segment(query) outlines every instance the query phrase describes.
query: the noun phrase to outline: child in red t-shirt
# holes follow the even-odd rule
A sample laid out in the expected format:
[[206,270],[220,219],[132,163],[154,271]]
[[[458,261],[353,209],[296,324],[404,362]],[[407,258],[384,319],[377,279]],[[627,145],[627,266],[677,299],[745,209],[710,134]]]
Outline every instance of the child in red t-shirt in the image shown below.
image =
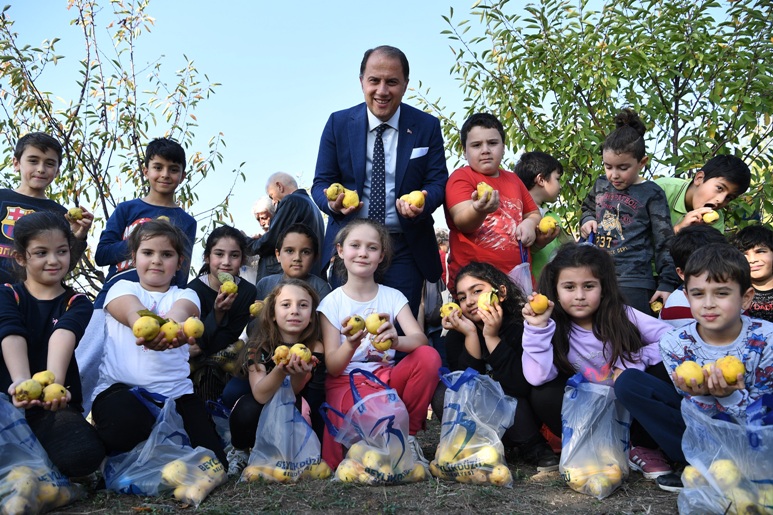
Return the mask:
[[[471,116],[462,126],[461,139],[468,165],[458,169],[451,174],[446,186],[445,214],[450,233],[450,253],[448,287],[453,292],[456,273],[464,266],[473,261],[489,263],[506,274],[522,261],[519,240],[525,250],[535,242],[536,228],[541,218],[538,207],[522,182],[513,172],[499,168],[504,154],[505,134],[502,124],[495,116],[485,113],[479,113]],[[494,191],[478,195],[477,185],[481,182],[488,184]]]

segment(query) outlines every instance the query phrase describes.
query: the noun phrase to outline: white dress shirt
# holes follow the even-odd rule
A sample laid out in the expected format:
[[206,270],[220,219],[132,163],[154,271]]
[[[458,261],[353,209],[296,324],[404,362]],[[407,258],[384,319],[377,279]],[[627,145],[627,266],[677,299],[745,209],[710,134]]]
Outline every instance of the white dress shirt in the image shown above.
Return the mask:
[[391,127],[384,131],[382,138],[385,156],[385,199],[386,203],[385,216],[385,224],[390,232],[402,232],[397,213],[395,184],[396,178],[396,163],[400,106],[394,114],[388,121],[383,122],[366,109],[368,120],[368,131],[366,143],[366,179],[364,184],[362,201],[364,205],[360,212],[360,217],[367,218],[371,191],[371,183],[374,147],[376,136],[376,128],[383,123]]

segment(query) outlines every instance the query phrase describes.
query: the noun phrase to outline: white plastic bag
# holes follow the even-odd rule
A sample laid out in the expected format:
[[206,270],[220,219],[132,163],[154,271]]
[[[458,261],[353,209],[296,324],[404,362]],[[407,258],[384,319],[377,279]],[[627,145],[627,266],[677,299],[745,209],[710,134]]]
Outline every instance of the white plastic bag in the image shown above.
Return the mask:
[[297,482],[301,477],[309,477],[317,479],[327,479],[332,473],[329,467],[321,458],[321,446],[318,438],[310,425],[295,406],[296,398],[292,388],[289,375],[269,402],[263,407],[256,432],[256,440],[249,458],[248,465],[242,472],[241,481],[264,480],[283,483]]
[[513,282],[526,296],[533,292],[533,279],[530,266],[528,259],[528,252],[523,247],[520,241],[518,243],[522,262],[509,271],[507,275]]
[[[340,427],[335,427],[325,413],[324,417],[328,429],[338,442],[349,448],[346,457],[337,467],[335,479],[345,482],[354,482],[366,484],[397,484],[424,480],[428,476],[425,467],[420,463],[414,463],[411,450],[408,445],[409,422],[407,409],[395,390],[368,371],[354,368],[349,375],[354,403],[348,413],[342,414],[325,403],[322,408],[336,413],[343,421]],[[354,379],[357,374],[363,375],[369,382],[383,386],[382,390],[363,397],[358,390]]]
[[746,421],[737,421],[725,416],[712,418],[704,413],[691,401],[683,399],[681,410],[686,426],[682,441],[683,452],[690,465],[683,471],[682,480],[685,488],[679,493],[678,506],[680,514],[695,513],[740,514],[773,513],[773,395],[767,394],[748,407]]
[[74,485],[53,466],[43,448],[33,433],[25,418],[24,412],[14,407],[5,395],[0,395],[0,513],[42,513],[65,505],[84,496],[82,489]]
[[435,477],[454,480],[458,482],[512,487],[512,475],[504,459],[504,449],[501,438],[505,431],[513,424],[517,400],[504,394],[500,384],[488,376],[482,375],[469,367],[467,370],[441,374],[441,380],[447,387],[445,394],[440,439],[434,459],[430,465],[430,471]]
[[131,451],[107,458],[103,464],[102,471],[107,489],[121,493],[148,496],[154,496],[172,492],[175,498],[181,501],[198,506],[210,492],[226,480],[226,470],[211,450],[201,447],[192,448],[181,417],[178,413],[173,399],[166,399],[163,406],[160,410],[144,397],[150,395],[156,400],[160,400],[158,396],[136,390],[139,399],[143,399],[147,406],[157,412],[157,419],[148,439],[140,443]]
[[567,484],[575,491],[593,496],[600,500],[608,496],[620,486],[629,473],[627,454],[630,447],[629,436],[631,417],[622,405],[617,402],[612,387],[589,382],[579,373],[568,380],[562,404],[562,449],[559,466],[559,470]]

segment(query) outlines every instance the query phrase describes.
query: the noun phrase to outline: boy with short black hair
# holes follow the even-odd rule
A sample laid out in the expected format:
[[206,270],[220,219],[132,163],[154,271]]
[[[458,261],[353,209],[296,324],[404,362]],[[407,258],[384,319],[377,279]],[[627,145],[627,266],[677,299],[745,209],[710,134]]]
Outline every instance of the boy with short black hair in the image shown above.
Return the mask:
[[[491,114],[477,112],[465,121],[460,132],[461,141],[468,164],[452,173],[446,185],[444,210],[450,233],[450,251],[448,285],[449,290],[454,292],[455,276],[461,268],[472,261],[487,262],[506,274],[522,262],[519,241],[525,254],[536,239],[536,229],[541,217],[538,207],[521,180],[514,173],[500,168],[505,149],[505,133],[501,122]],[[480,182],[489,191],[477,190]]]
[[42,132],[31,132],[19,139],[14,150],[13,167],[20,175],[20,185],[13,190],[9,189],[0,189],[0,240],[0,284],[17,282],[17,271],[12,254],[13,246],[13,229],[16,222],[20,217],[33,212],[42,210],[54,212],[66,217],[76,238],[76,243],[72,250],[71,269],[76,266],[86,247],[86,239],[94,216],[80,205],[83,217],[79,220],[71,219],[67,214],[68,210],[46,196],[46,191],[59,172],[63,156],[63,147],[54,137]]
[[773,230],[763,225],[757,224],[748,226],[737,233],[733,240],[734,245],[743,252],[750,266],[751,272],[751,281],[755,294],[750,306],[746,313],[750,316],[773,322]]
[[[727,243],[705,245],[691,255],[684,269],[685,290],[695,322],[664,334],[659,343],[664,363],[676,388],[635,370],[626,370],[615,383],[616,397],[642,425],[672,460],[682,464],[685,460],[680,441],[686,428],[680,412],[683,395],[711,417],[721,411],[741,420],[745,419],[745,408],[763,394],[770,392],[773,381],[773,348],[768,342],[773,341],[773,323],[740,315],[748,307],[753,297],[749,264],[739,250]],[[693,379],[688,383],[673,372],[684,361],[694,361],[701,367],[726,356],[734,356],[743,362],[744,372],[738,374],[734,383],[728,383],[718,366],[710,372],[703,370],[704,380],[700,385]],[[665,490],[675,491],[682,488],[680,476],[674,474],[657,477],[658,485]]]
[[724,234],[725,229],[723,208],[749,188],[751,177],[750,169],[740,158],[730,155],[718,155],[709,160],[690,180],[671,177],[659,178],[655,182],[665,191],[670,211],[675,233],[690,225],[703,224],[703,215],[714,209],[720,217],[711,225]]
[[133,231],[142,224],[155,218],[164,218],[183,231],[186,237],[183,261],[172,285],[183,289],[187,286],[193,245],[196,235],[196,220],[177,205],[175,192],[185,177],[186,156],[182,146],[170,138],[157,138],[147,145],[142,173],[148,181],[149,189],[147,196],[119,203],[109,218],[99,240],[95,255],[96,265],[110,267],[102,289],[94,303],[94,313],[82,341],[76,349],[76,358],[79,364],[84,395],[84,407],[88,413],[92,393],[98,379],[98,370],[106,334],[103,306],[107,293],[111,286],[120,280],[139,282],[139,277],[130,256],[128,240]]
[[131,233],[139,225],[154,218],[165,217],[182,230],[187,238],[183,264],[177,274],[175,284],[182,289],[187,285],[193,244],[196,236],[196,220],[176,204],[176,191],[185,177],[186,156],[183,147],[174,140],[166,138],[158,138],[148,144],[145,155],[143,173],[148,182],[149,190],[145,197],[119,203],[109,218],[99,240],[95,255],[95,261],[98,266],[109,266],[109,270],[102,290],[95,301],[95,309],[101,309],[108,290],[118,280],[138,281],[138,277],[129,253],[127,241]]
[[536,240],[531,249],[531,269],[536,281],[538,281],[542,269],[551,259],[553,254],[561,244],[573,241],[572,237],[561,229],[559,215],[548,210],[547,204],[555,202],[558,198],[560,191],[560,179],[563,173],[563,167],[557,159],[546,153],[537,151],[523,153],[513,171],[522,181],[540,210],[541,216],[553,218],[556,223],[556,227],[547,233],[542,233],[539,229],[536,233]]
[[[670,252],[680,279],[684,280],[684,269],[689,258],[695,250],[714,243],[728,243],[722,233],[712,226],[704,224],[687,226],[671,239]],[[676,327],[681,327],[694,321],[687,298],[684,292],[684,285],[681,285],[669,296],[659,314],[659,318]]]

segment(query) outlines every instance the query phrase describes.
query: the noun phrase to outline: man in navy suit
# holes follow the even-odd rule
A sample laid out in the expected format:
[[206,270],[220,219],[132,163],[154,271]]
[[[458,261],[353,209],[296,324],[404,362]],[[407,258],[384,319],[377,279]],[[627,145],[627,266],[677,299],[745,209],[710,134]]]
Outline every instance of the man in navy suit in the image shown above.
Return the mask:
[[[312,190],[313,199],[322,211],[329,215],[322,254],[323,263],[328,263],[335,253],[333,242],[339,230],[355,217],[369,217],[370,201],[373,196],[372,182],[374,149],[378,125],[387,124],[382,137],[385,162],[385,213],[384,222],[392,237],[394,256],[382,283],[402,291],[408,299],[414,315],[418,312],[424,280],[435,282],[440,278],[441,268],[431,213],[443,203],[445,186],[448,176],[440,124],[436,118],[401,102],[409,82],[409,64],[403,52],[391,46],[380,46],[365,52],[360,69],[360,82],[366,102],[331,115],[322,134]],[[324,192],[331,183],[339,183],[348,189],[356,190],[362,201],[358,206],[343,208],[343,193],[334,201],[328,200]],[[425,204],[421,209],[399,199],[415,189],[425,194]]]

